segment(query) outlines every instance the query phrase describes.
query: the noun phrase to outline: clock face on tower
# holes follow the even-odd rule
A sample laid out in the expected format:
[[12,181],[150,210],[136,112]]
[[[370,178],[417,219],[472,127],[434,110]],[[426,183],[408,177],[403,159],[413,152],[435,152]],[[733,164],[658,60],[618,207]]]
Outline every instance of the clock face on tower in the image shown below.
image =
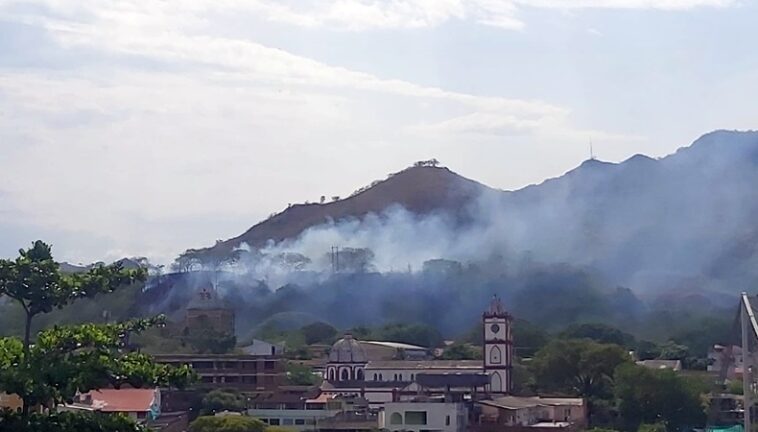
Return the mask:
[[500,328],[501,327],[497,324],[492,324],[490,328],[493,334],[497,334],[499,332]]

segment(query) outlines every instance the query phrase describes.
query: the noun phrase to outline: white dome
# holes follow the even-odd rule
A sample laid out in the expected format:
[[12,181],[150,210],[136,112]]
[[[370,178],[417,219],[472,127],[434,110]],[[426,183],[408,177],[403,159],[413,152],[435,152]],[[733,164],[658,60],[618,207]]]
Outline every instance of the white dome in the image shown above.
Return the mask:
[[334,343],[329,354],[329,363],[363,363],[367,362],[365,353],[358,341],[353,338],[351,334],[345,334],[343,338]]

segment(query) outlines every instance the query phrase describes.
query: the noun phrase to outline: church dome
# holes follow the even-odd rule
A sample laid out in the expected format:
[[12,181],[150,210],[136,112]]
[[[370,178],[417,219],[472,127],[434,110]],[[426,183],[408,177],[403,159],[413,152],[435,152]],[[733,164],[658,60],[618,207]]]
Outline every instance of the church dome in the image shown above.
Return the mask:
[[367,361],[365,352],[358,341],[353,338],[351,334],[345,334],[343,338],[334,343],[329,354],[329,363],[364,363]]

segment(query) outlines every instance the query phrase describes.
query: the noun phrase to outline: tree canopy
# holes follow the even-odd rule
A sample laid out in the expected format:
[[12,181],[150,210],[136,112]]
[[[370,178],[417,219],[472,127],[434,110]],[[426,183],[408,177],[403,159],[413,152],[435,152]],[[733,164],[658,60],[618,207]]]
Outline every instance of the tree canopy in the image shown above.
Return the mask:
[[217,389],[211,391],[204,396],[202,400],[202,412],[206,414],[213,414],[217,412],[226,411],[243,412],[247,407],[246,397],[238,391],[233,389]]
[[685,430],[689,427],[702,425],[705,420],[705,414],[700,397],[707,389],[704,383],[696,379],[680,377],[670,370],[655,370],[630,364],[626,364],[618,368],[615,374],[615,394],[618,402],[618,410],[625,430],[633,431],[638,429],[641,424],[650,424],[662,422],[669,432],[675,432]]
[[[76,393],[105,387],[184,386],[195,377],[188,367],[173,368],[163,365],[156,365],[148,355],[129,351],[128,342],[129,336],[164,322],[162,317],[109,324],[87,324],[75,326],[57,326],[41,331],[32,345],[31,340],[31,325],[34,317],[65,306],[78,299],[112,291],[124,285],[144,278],[144,269],[125,270],[118,264],[110,266],[97,265],[86,272],[73,274],[62,274],[57,263],[53,261],[50,246],[38,240],[28,250],[21,250],[17,260],[0,260],[0,296],[5,296],[20,304],[26,315],[24,338],[0,338],[0,390],[18,395],[23,401],[22,413],[3,412],[0,417],[0,430],[9,425],[13,431],[131,431],[140,429],[127,419],[56,412],[58,404],[72,401]],[[43,413],[33,413],[31,408],[36,406],[47,408]]]
[[266,428],[266,424],[259,420],[250,417],[235,415],[226,415],[224,416],[203,416],[199,417],[190,424],[189,432],[264,432]]

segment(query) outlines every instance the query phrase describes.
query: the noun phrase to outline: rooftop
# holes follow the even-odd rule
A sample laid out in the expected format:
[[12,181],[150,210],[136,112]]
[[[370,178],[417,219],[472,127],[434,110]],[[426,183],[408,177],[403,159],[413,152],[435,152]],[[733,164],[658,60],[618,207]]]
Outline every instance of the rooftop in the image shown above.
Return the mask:
[[478,402],[481,404],[504,409],[516,409],[529,408],[541,406],[582,406],[584,403],[584,399],[580,398],[552,398],[548,397],[544,398],[538,396],[532,397],[504,396],[493,400],[485,400]]
[[426,351],[426,348],[419,346],[408,344],[396,342],[380,341],[360,341],[361,344],[366,344],[382,346],[396,349],[413,350],[419,350]]
[[366,370],[403,369],[427,370],[440,369],[448,369],[475,370],[479,371],[483,369],[483,365],[481,360],[387,360],[385,361],[370,361],[365,368]]
[[156,398],[156,389],[102,389],[91,391],[80,396],[80,401],[87,401],[91,396],[91,403],[86,403],[94,409],[104,412],[149,412]]

